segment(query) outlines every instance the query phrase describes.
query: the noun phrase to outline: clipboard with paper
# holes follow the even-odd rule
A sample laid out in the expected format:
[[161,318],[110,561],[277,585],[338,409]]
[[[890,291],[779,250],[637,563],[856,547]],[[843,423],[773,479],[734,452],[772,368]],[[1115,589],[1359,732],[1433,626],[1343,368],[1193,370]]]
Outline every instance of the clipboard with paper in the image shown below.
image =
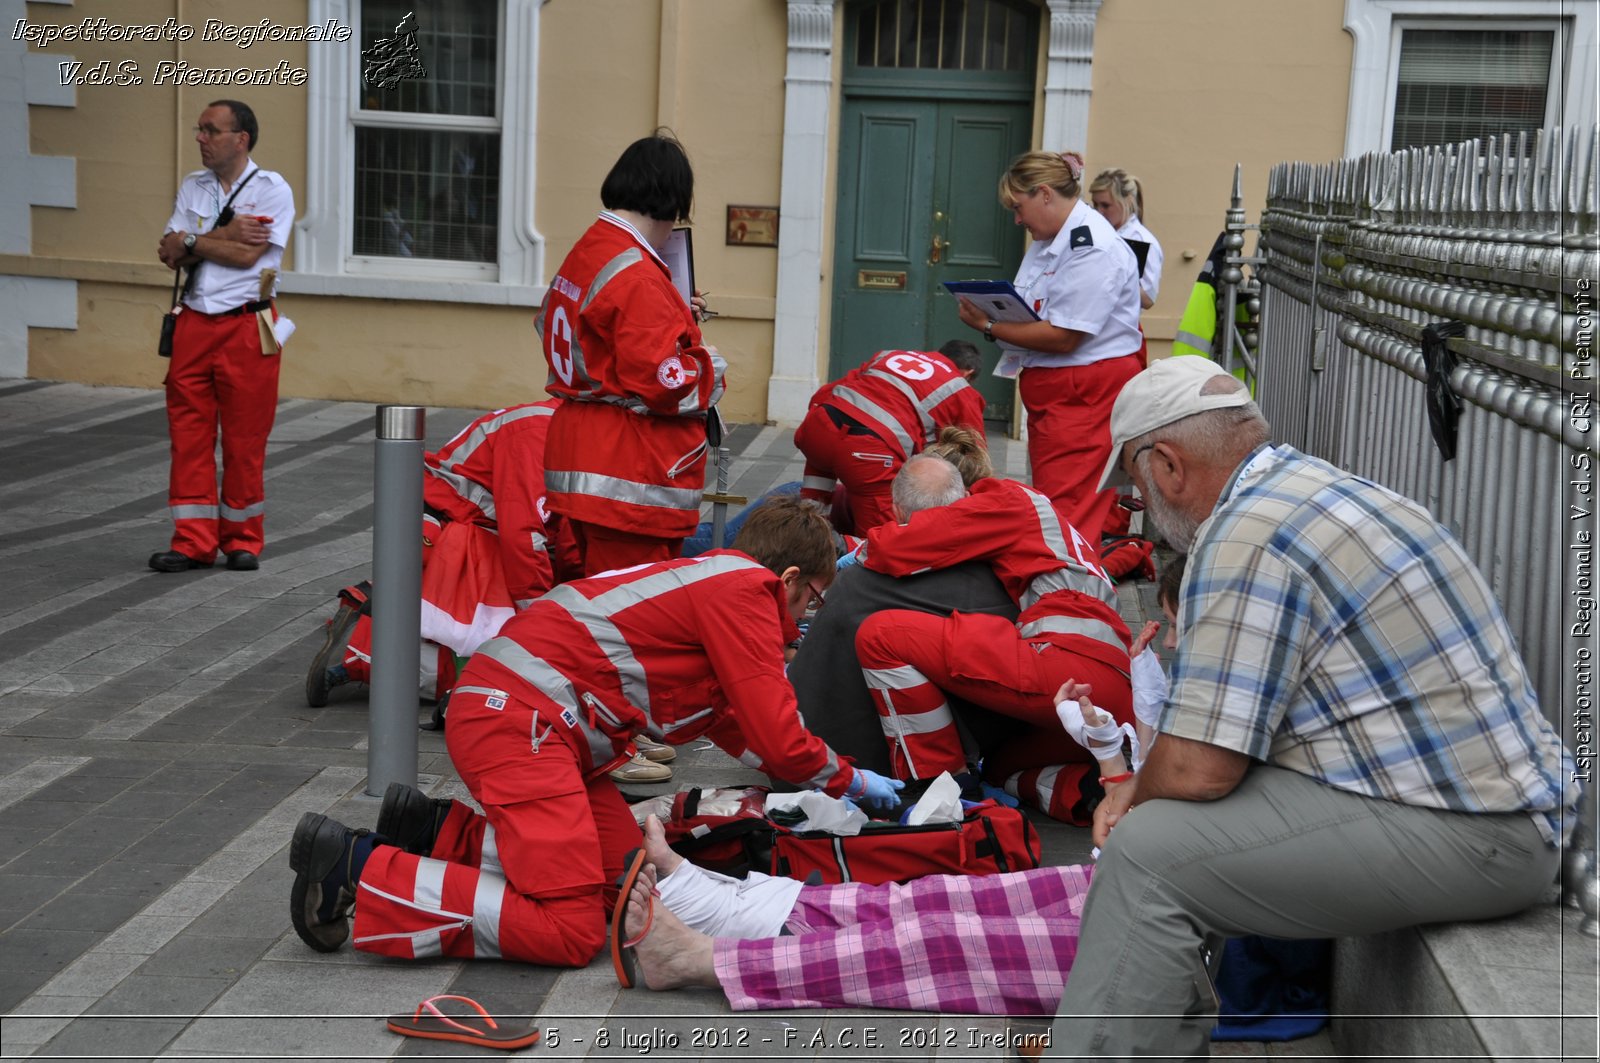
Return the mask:
[[[954,296],[971,300],[996,321],[1026,323],[1040,320],[1037,314],[1010,282],[1002,280],[943,281],[944,287]],[[1008,379],[1016,377],[1022,368],[1022,356],[1028,350],[997,339],[997,344],[1004,353],[993,371],[993,375]]]

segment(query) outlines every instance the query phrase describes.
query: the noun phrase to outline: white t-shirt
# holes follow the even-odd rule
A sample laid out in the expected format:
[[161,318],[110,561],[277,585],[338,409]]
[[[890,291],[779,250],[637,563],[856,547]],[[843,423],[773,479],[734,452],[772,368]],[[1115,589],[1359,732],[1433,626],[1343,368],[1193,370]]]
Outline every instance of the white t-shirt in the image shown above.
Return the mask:
[[1079,366],[1139,352],[1143,341],[1138,326],[1140,307],[1137,261],[1133,252],[1098,212],[1079,200],[1052,242],[1035,241],[1026,251],[1013,285],[1043,321],[1087,334],[1071,354],[1051,354],[1029,351],[1022,354],[1022,367]]
[[[231,205],[235,213],[271,217],[269,245],[259,260],[246,270],[207,260],[199,264],[193,285],[183,303],[191,308],[211,315],[234,309],[260,298],[259,275],[264,268],[279,269],[296,214],[292,190],[280,174],[259,168],[249,161],[233,187],[254,172],[248,183],[244,185]],[[208,169],[189,173],[180,184],[173,213],[164,232],[204,233],[210,231],[233,189],[223,190],[220,180]]]
[[1142,241],[1149,245],[1144,271],[1140,279],[1140,287],[1153,303],[1158,297],[1163,261],[1163,253],[1160,243],[1136,215],[1129,217],[1117,232],[1123,239]]

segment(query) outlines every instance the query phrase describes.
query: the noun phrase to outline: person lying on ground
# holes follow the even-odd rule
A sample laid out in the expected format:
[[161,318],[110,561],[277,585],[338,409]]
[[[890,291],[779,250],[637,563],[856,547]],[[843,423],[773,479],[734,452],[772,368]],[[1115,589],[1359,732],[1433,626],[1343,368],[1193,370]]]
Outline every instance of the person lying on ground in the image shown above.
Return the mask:
[[619,977],[627,984],[635,979],[626,971],[631,951],[644,986],[655,991],[697,986],[720,989],[736,1011],[779,1008],[862,1007],[1008,1015],[1049,1014],[1075,958],[1079,911],[1091,877],[1089,866],[1050,867],[984,876],[930,876],[907,883],[813,885],[755,874],[742,881],[706,871],[676,855],[667,845],[658,819],[646,819],[643,850],[622,909],[624,941],[619,944]]

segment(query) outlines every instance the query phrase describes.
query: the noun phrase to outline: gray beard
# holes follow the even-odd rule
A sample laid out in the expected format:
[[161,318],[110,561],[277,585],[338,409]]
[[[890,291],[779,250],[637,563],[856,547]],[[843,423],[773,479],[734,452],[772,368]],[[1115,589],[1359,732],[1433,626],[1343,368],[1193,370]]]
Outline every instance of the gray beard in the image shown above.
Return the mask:
[[1169,504],[1159,490],[1152,484],[1145,493],[1146,512],[1156,529],[1171,547],[1180,554],[1186,555],[1191,551],[1200,522],[1181,513]]

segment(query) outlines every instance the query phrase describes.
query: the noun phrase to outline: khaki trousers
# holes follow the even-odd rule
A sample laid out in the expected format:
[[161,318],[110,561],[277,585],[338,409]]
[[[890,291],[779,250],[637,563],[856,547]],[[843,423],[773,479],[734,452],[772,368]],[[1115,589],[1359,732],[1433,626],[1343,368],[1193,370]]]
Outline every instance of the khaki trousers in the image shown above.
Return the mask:
[[1152,801],[1135,808],[1112,831],[1098,864],[1085,908],[1078,950],[1052,1030],[1050,1058],[1206,1058],[1216,1005],[1200,962],[1202,946],[1221,938],[1254,934],[1291,939],[1360,936],[1423,923],[1485,919],[1514,913],[1536,901],[1552,882],[1559,866],[1560,851],[1545,844],[1528,813],[1479,814],[1439,811],[1352,795],[1283,769],[1256,765],[1231,795],[1214,802]]

